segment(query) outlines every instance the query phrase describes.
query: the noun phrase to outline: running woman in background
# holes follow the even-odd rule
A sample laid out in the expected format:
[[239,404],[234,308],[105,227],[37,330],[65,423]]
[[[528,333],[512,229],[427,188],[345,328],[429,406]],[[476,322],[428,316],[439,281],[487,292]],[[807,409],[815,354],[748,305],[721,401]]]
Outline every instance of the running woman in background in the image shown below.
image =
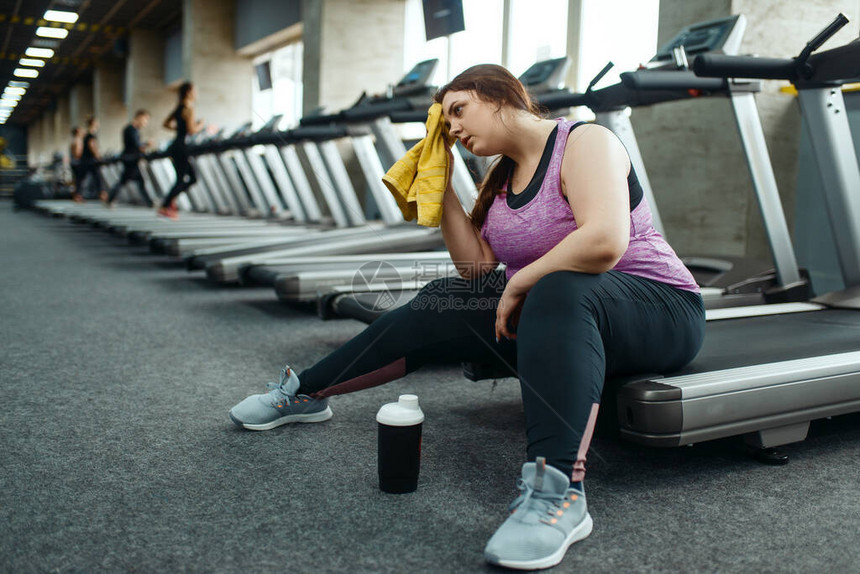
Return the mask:
[[73,182],[74,188],[71,194],[74,201],[83,203],[84,199],[81,193],[81,185],[82,181],[81,174],[81,167],[80,163],[83,151],[83,130],[78,126],[74,126],[71,130],[72,141],[70,142],[69,153],[69,162],[73,177]]
[[189,160],[186,137],[194,134],[203,129],[204,123],[202,119],[195,119],[193,105],[197,98],[197,91],[192,82],[184,82],[179,89],[179,101],[177,106],[174,110],[165,120],[163,124],[164,128],[176,131],[176,138],[168,149],[176,174],[176,181],[171,190],[163,200],[157,214],[173,219],[178,219],[178,212],[175,206],[175,201],[179,194],[186,190],[197,181],[196,174]]
[[86,123],[87,127],[87,131],[83,139],[80,160],[80,181],[77,192],[86,198],[85,190],[92,176],[92,183],[98,190],[98,196],[106,200],[107,194],[103,187],[102,181],[99,173],[97,163],[101,158],[98,144],[97,135],[99,128],[99,120],[95,117],[89,117]]

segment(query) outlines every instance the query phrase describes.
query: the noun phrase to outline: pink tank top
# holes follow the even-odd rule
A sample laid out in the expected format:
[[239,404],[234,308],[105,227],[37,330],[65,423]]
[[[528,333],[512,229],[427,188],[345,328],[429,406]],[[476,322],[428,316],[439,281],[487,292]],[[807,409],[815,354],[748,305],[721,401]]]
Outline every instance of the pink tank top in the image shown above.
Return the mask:
[[[541,257],[577,228],[570,205],[562,193],[560,170],[570,130],[577,123],[560,118],[557,136],[549,165],[537,195],[525,205],[516,209],[509,208],[504,192],[495,197],[482,228],[481,234],[501,262],[506,264],[506,276],[508,280],[519,270]],[[632,274],[694,292],[700,291],[692,275],[666,241],[653,227],[650,208],[644,196],[630,215],[630,238],[627,250],[612,270]]]

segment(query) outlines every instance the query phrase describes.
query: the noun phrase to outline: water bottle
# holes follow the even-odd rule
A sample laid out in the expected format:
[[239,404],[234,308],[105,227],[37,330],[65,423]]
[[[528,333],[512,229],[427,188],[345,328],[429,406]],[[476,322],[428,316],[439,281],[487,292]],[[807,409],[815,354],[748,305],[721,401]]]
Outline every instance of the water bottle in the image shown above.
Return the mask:
[[398,402],[386,404],[381,407],[376,417],[378,425],[378,464],[379,486],[382,491],[390,493],[404,493],[416,491],[420,465],[420,461],[423,415],[418,403],[418,396],[410,394],[400,395]]

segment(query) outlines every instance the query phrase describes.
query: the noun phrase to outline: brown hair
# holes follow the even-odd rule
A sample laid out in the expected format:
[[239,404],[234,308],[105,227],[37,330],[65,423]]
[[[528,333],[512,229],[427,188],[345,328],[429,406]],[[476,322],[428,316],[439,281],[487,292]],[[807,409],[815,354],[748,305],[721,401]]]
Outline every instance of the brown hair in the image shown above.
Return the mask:
[[178,94],[180,103],[185,99],[194,86],[192,82],[188,81],[184,81],[180,86],[178,90]]
[[[434,101],[441,104],[445,95],[452,91],[472,91],[478,99],[497,105],[497,111],[505,105],[540,116],[542,111],[533,101],[522,83],[506,69],[502,66],[490,64],[482,64],[468,68],[435,93]],[[503,155],[492,165],[480,186],[478,197],[470,215],[472,223],[477,229],[481,228],[496,195],[500,194],[509,177],[514,165],[512,159]]]

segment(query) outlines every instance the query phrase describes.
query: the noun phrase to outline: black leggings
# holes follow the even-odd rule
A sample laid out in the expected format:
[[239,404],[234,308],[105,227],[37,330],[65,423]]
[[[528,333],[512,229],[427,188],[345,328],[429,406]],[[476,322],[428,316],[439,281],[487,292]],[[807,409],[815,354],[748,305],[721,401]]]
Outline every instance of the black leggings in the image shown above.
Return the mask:
[[189,161],[188,155],[184,153],[176,153],[170,157],[176,173],[176,181],[169,193],[164,199],[162,203],[162,207],[169,207],[175,198],[181,193],[197,182],[196,173]]
[[505,285],[504,273],[497,271],[477,279],[445,278],[428,283],[410,303],[386,313],[350,341],[300,374],[301,392],[320,397],[346,393],[382,384],[401,377],[427,363],[461,361],[500,362],[518,370],[526,418],[528,461],[544,455],[547,462],[578,481],[583,479],[585,455],[591,438],[605,378],[629,374],[673,372],[690,362],[700,350],[704,332],[704,304],[697,294],[629,274],[612,271],[597,275],[563,271],[546,274],[528,293],[520,316],[516,341],[494,341],[495,308]]
[[[90,194],[86,193],[86,184],[95,185],[97,189],[96,193],[101,190],[102,184],[101,177],[97,165],[93,162],[82,161],[78,165],[74,174],[76,179],[75,184],[77,193],[84,197],[93,197],[97,194]],[[90,180],[90,175],[93,179]]]
[[137,184],[140,195],[146,205],[151,206],[152,203],[146,193],[144,180],[137,161],[132,161],[128,162],[123,162],[123,171],[120,180],[114,186],[109,193],[108,202],[111,203],[114,201],[122,186],[129,182],[133,181]]

